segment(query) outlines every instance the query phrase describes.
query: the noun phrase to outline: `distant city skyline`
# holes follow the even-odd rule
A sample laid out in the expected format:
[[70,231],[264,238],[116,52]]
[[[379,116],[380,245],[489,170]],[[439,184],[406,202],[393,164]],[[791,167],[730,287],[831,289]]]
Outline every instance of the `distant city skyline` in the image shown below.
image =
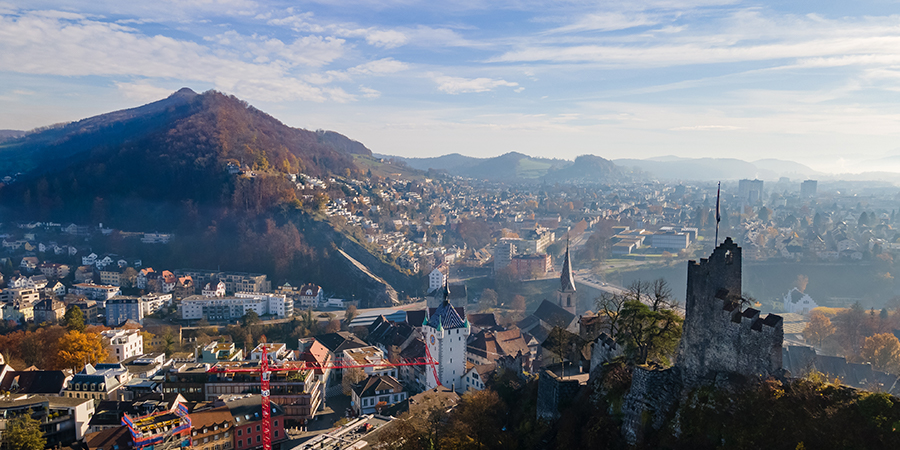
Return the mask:
[[0,0],[0,129],[22,130],[75,120],[164,98],[183,86],[200,92],[212,89],[235,95],[293,127],[334,130],[363,143],[377,153],[426,158],[453,152],[484,158],[514,151],[540,157],[572,159],[583,153],[611,159],[667,156],[792,160],[823,172],[900,171],[900,16],[897,1],[843,2],[791,2],[720,0],[650,0],[601,2],[354,0],[343,1],[163,0],[157,2]]

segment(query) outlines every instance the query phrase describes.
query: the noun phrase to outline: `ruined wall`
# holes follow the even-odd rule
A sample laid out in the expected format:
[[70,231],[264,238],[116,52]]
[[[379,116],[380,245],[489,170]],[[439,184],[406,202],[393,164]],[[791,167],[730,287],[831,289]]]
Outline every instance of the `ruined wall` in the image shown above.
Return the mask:
[[623,346],[617,344],[614,339],[606,334],[601,332],[597,339],[592,344],[592,350],[590,364],[590,374],[591,380],[598,375],[598,370],[602,365],[623,354],[624,352]]
[[538,381],[537,410],[537,420],[554,421],[560,417],[559,411],[560,405],[564,405],[570,402],[576,395],[580,386],[579,381],[575,379],[571,380],[563,380],[550,370],[545,369],[541,371]]
[[770,314],[763,319],[754,308],[741,309],[741,248],[727,237],[724,242],[716,248],[710,257],[699,262],[689,261],[684,325],[677,360],[685,386],[693,386],[714,380],[719,373],[737,374],[746,377],[781,375],[782,363],[781,352],[783,337],[783,324],[781,316]]
[[642,441],[644,432],[650,427],[656,431],[664,426],[680,397],[682,390],[681,375],[678,367],[662,370],[656,370],[644,367],[634,367],[632,375],[632,382],[630,390],[625,396],[622,409],[623,415],[622,433],[628,443],[634,445]]

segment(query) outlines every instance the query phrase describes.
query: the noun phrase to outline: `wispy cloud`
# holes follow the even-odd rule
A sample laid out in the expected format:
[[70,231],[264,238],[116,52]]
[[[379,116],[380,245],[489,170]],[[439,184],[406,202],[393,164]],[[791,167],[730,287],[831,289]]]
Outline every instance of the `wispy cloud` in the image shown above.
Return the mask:
[[744,129],[741,127],[734,126],[714,125],[701,125],[697,126],[683,126],[679,127],[669,128],[670,131],[730,131]]
[[430,74],[432,78],[437,84],[440,91],[451,94],[470,93],[485,92],[493,90],[494,88],[503,86],[508,87],[515,87],[519,84],[500,79],[483,78],[476,78],[470,79],[459,77],[447,76],[439,74]]

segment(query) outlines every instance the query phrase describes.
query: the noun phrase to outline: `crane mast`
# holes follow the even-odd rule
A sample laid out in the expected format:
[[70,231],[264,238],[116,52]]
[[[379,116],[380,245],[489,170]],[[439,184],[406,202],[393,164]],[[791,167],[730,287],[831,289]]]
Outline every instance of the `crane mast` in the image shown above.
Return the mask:
[[268,360],[267,345],[263,343],[261,351],[261,360],[258,368],[245,368],[231,369],[215,366],[210,367],[207,373],[258,373],[260,377],[262,436],[263,450],[271,450],[271,417],[270,394],[270,379],[273,372],[322,369],[335,369],[377,367],[387,366],[391,367],[410,366],[431,366],[437,384],[441,385],[436,368],[438,364],[432,357],[427,345],[425,347],[426,357],[402,360],[398,363],[382,362],[367,364],[359,364],[352,360],[348,363],[340,362],[322,365],[317,363],[313,364],[305,362],[299,365],[287,367],[281,366],[271,367]]

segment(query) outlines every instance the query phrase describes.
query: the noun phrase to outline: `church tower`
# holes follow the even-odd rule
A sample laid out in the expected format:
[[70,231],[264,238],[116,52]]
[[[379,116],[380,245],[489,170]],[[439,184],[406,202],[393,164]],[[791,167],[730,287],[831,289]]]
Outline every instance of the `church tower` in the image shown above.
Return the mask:
[[[432,389],[437,387],[439,379],[440,384],[448,388],[454,388],[457,392],[462,393],[465,385],[461,381],[465,373],[466,350],[467,340],[471,330],[468,320],[462,318],[449,301],[450,294],[449,285],[445,282],[443,290],[443,301],[423,324],[423,332],[428,350],[432,358],[439,363],[433,371],[430,367],[426,368],[426,389]],[[435,371],[439,377],[435,380]]]
[[561,286],[558,292],[558,305],[575,316],[577,302],[576,289],[572,272],[568,241],[560,278]]

